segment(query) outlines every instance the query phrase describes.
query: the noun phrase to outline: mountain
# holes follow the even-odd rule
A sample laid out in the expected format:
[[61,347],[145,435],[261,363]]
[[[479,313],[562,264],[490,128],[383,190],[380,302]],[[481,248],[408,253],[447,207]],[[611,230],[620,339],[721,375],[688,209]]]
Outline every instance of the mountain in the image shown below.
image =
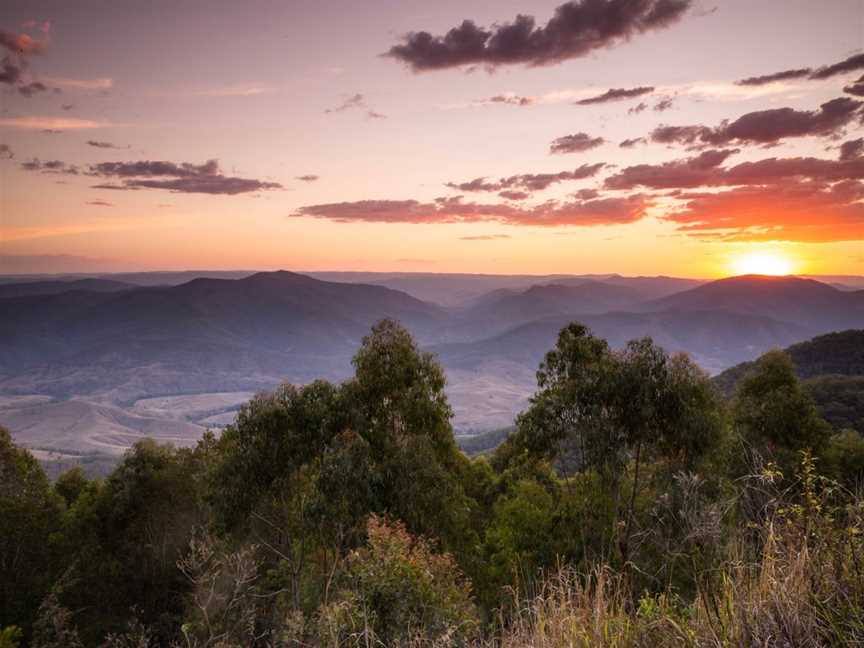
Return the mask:
[[558,284],[534,285],[524,290],[501,289],[486,294],[472,302],[470,306],[455,312],[447,337],[471,340],[491,336],[535,320],[556,317],[574,318],[582,315],[597,314],[626,309],[641,302],[638,293],[630,288],[593,281],[582,280],[571,285]]
[[[789,354],[795,365],[798,378],[805,379],[828,375],[864,376],[864,329],[851,329],[819,336],[814,338],[788,347],[784,351]],[[747,373],[755,367],[755,361],[744,362],[725,370],[714,378],[715,383],[727,394],[731,395],[737,382]]]
[[18,283],[0,284],[0,299],[3,299],[35,295],[49,295],[75,291],[104,292],[115,292],[135,288],[134,284],[105,279],[87,278],[89,279],[26,282]]
[[61,395],[107,390],[126,401],[142,395],[210,391],[256,390],[286,378],[303,381],[319,377],[338,377],[348,373],[350,358],[373,323],[383,317],[399,319],[422,340],[439,326],[445,314],[440,308],[381,286],[325,282],[289,272],[260,273],[239,280],[199,279],[175,287],[145,288],[113,294],[78,292],[7,299],[2,304],[7,315],[0,323],[0,389],[17,393],[39,387],[38,393]]
[[[607,340],[611,346],[618,348],[635,338],[650,336],[661,346],[671,352],[689,352],[704,369],[714,372],[746,359],[750,359],[780,344],[789,344],[807,337],[806,328],[764,317],[721,311],[664,311],[657,313],[611,313],[580,316],[576,319],[590,328],[594,334]],[[431,349],[438,353],[445,365],[467,369],[478,370],[491,361],[504,360],[535,369],[546,352],[554,346],[559,331],[575,318],[569,316],[540,319],[518,326],[508,331],[472,342],[434,345]]]
[[864,291],[842,291],[818,281],[796,277],[780,277],[753,275],[746,275],[716,281],[660,299],[647,302],[640,307],[640,311],[724,311],[760,316],[796,324],[815,334],[857,327],[864,325]]
[[[848,330],[820,336],[791,346],[785,349],[795,364],[797,374],[815,402],[820,413],[836,430],[853,429],[864,435],[864,330]],[[755,367],[755,360],[731,367],[713,379],[727,397],[732,397],[738,382]]]

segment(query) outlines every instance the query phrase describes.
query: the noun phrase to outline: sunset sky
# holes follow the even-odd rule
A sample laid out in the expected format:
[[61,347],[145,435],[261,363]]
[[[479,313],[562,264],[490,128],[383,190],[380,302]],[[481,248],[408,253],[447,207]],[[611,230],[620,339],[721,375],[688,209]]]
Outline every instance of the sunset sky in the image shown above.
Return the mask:
[[520,273],[609,272],[707,277],[733,274],[755,255],[783,261],[779,266],[796,273],[864,275],[864,0],[577,0],[562,4],[560,0],[270,0],[76,1],[2,0],[0,24],[0,273],[164,269],[265,269]]

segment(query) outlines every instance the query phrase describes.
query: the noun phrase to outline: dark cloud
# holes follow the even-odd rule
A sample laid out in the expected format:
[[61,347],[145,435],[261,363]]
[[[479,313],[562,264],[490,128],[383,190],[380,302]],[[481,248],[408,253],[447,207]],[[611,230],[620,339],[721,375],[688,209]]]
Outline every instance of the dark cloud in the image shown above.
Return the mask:
[[864,137],[853,140],[850,140],[840,145],[840,154],[839,159],[842,161],[847,161],[862,157],[864,153]]
[[748,113],[731,122],[724,122],[716,128],[695,125],[685,126],[659,126],[650,135],[652,141],[662,143],[675,143],[693,146],[722,146],[732,144],[746,144],[775,145],[784,138],[811,136],[837,136],[852,120],[861,116],[863,103],[844,96],[822,104],[818,110],[801,111],[790,108],[770,109]]
[[91,172],[96,175],[105,176],[128,177],[151,177],[166,176],[182,178],[187,177],[217,176],[220,172],[218,160],[212,159],[200,165],[189,163],[176,163],[164,161],[109,162],[98,163],[90,166]]
[[23,72],[23,65],[12,61],[7,55],[0,63],[0,83],[12,85],[16,84],[21,80]]
[[639,144],[644,144],[648,142],[645,138],[639,137],[641,138],[624,139],[619,145],[620,148],[632,148]]
[[[515,190],[520,194],[527,192],[541,191],[558,182],[577,180],[592,177],[604,167],[605,163],[597,163],[593,164],[585,164],[571,171],[564,171],[556,173],[522,174],[501,178],[495,182],[487,182],[486,178],[482,177],[463,183],[445,183],[448,187],[466,192],[500,192],[504,190]],[[514,198],[510,195],[499,194],[503,197],[517,200],[527,197],[527,193],[521,198]]]
[[93,200],[95,201],[91,201],[84,203],[87,205],[98,206],[109,207],[113,207],[114,205],[113,203],[105,202],[107,201],[97,200]]
[[460,237],[460,240],[467,241],[486,241],[506,239],[510,239],[511,237],[505,234],[494,234],[492,235],[488,235],[466,236]]
[[514,225],[539,226],[594,226],[632,223],[643,218],[649,202],[642,194],[626,197],[613,197],[590,200],[574,200],[565,202],[549,201],[533,207],[521,207],[510,204],[485,204],[470,202],[463,202],[461,197],[439,198],[429,204],[413,200],[369,200],[302,206],[292,216],[324,219],[337,222],[410,223],[422,224],[436,223],[497,222]]
[[707,150],[697,156],[655,165],[644,164],[627,167],[606,179],[604,184],[607,189],[630,190],[641,187],[653,189],[688,189],[696,187],[712,187],[754,185],[773,185],[778,183],[807,181],[829,183],[864,179],[864,158],[854,157],[838,160],[830,160],[808,157],[782,158],[769,158],[757,161],[743,162],[728,168],[719,166],[736,150]]
[[851,56],[844,60],[835,64],[818,68],[809,77],[817,80],[827,79],[837,75],[861,69],[864,69],[864,53]]
[[262,190],[281,189],[282,185],[278,183],[235,177],[224,176],[221,172],[218,160],[212,159],[200,165],[189,163],[176,163],[163,161],[106,162],[89,166],[89,175],[122,178],[122,184],[104,183],[93,188],[119,190],[161,189],[183,193],[196,193],[234,195]]
[[319,175],[310,174],[305,175],[297,176],[296,179],[304,182],[314,182],[320,179]]
[[517,201],[525,200],[531,196],[529,192],[514,190],[506,190],[498,192],[498,196],[508,200]]
[[20,166],[23,170],[47,173],[58,174],[79,175],[81,170],[75,165],[71,165],[59,160],[42,161],[38,158],[34,158],[29,161],[22,162]]
[[496,103],[520,106],[526,106],[534,104],[536,100],[532,97],[513,95],[496,95],[480,102],[481,103]]
[[6,144],[0,144],[0,159],[14,159],[14,154],[10,146]]
[[203,175],[201,176],[185,177],[163,180],[135,179],[124,181],[124,187],[132,189],[161,189],[184,193],[198,193],[218,195],[234,195],[262,190],[281,189],[281,185],[274,182],[263,182],[258,180],[235,177],[228,177],[221,175]]
[[648,187],[654,189],[681,188],[689,188],[703,186],[710,183],[720,165],[738,150],[717,149],[704,151],[697,156],[656,165],[643,164],[627,167],[616,174],[605,179],[604,186],[610,189],[631,189],[638,186]]
[[367,119],[386,119],[387,116],[372,109],[368,104],[364,95],[359,92],[348,97],[341,103],[332,108],[325,109],[323,113],[330,114],[340,113],[351,110],[360,110],[365,111]]
[[646,110],[648,106],[645,102],[641,102],[628,110],[628,114],[637,114],[642,112]]
[[550,153],[557,154],[575,153],[582,152],[601,146],[606,141],[601,137],[597,137],[593,138],[587,134],[582,132],[560,137],[554,140],[550,145]]
[[91,165],[84,172],[74,165],[69,165],[59,160],[43,161],[35,159],[21,163],[21,168],[28,171],[97,177],[117,178],[121,181],[116,183],[108,182],[95,185],[91,188],[111,190],[161,189],[184,193],[196,193],[230,195],[283,188],[279,183],[222,175],[217,160],[211,160],[199,165],[188,163],[176,163],[163,161],[107,162]]
[[65,111],[69,111],[75,108],[75,104],[61,104],[61,109]]
[[56,135],[64,133],[63,132],[63,131],[59,129],[44,129],[40,131],[43,134],[52,135]]
[[653,110],[657,112],[663,112],[672,108],[674,99],[671,97],[663,97],[653,106]]
[[850,94],[857,96],[864,96],[864,76],[862,76],[853,83],[844,87],[843,90],[845,93]]
[[121,146],[105,141],[89,140],[85,143],[89,146],[102,149],[126,149],[131,147],[127,146]]
[[17,90],[21,95],[29,98],[35,95],[49,90],[48,86],[40,82],[35,81],[25,84],[21,84],[17,86]]
[[791,69],[771,74],[759,76],[750,77],[736,81],[736,84],[742,86],[761,86],[776,82],[807,77],[811,72],[811,68],[801,68],[799,69]]
[[442,36],[436,36],[424,31],[410,33],[404,38],[404,42],[391,48],[385,55],[407,64],[415,72],[479,64],[491,68],[505,65],[522,64],[533,66],[551,65],[566,60],[585,56],[596,50],[609,47],[651,30],[667,27],[680,19],[691,5],[691,0],[572,0],[557,7],[552,18],[542,27],[536,26],[533,16],[518,15],[512,23],[502,23],[485,30],[468,19]]
[[625,100],[648,94],[654,91],[654,87],[648,86],[643,86],[629,89],[619,88],[610,89],[599,95],[589,98],[573,102],[578,105],[590,105]]
[[355,108],[365,108],[366,106],[364,95],[357,93],[352,95],[336,106],[332,108],[325,109],[324,113],[336,113],[341,112]]

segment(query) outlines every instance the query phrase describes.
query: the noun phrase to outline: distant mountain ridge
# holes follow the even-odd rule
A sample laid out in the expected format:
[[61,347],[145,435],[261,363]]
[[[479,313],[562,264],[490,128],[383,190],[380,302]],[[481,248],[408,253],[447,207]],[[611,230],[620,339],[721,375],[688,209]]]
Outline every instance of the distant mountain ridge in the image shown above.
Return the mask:
[[[839,290],[816,281],[797,278],[736,277],[709,283],[668,277],[557,277],[514,286],[496,276],[458,276],[454,290],[463,294],[488,285],[492,289],[449,308],[380,284],[328,281],[293,272],[277,271],[232,278],[198,278],[173,286],[135,286],[102,280],[46,282],[41,294],[19,295],[34,283],[0,285],[14,296],[0,297],[0,395],[42,395],[57,399],[82,399],[124,408],[145,397],[253,391],[271,388],[280,381],[305,382],[318,378],[338,380],[350,374],[350,359],[373,323],[386,316],[401,321],[427,350],[437,353],[448,375],[448,389],[458,415],[455,426],[483,430],[485,417],[497,427],[508,424],[533,390],[536,367],[565,324],[578,319],[616,348],[637,337],[650,336],[670,352],[685,351],[712,374],[757,357],[769,348],[784,347],[833,330],[864,327],[864,292]],[[446,276],[395,277],[441,295],[447,286]],[[471,407],[480,398],[484,406]]]

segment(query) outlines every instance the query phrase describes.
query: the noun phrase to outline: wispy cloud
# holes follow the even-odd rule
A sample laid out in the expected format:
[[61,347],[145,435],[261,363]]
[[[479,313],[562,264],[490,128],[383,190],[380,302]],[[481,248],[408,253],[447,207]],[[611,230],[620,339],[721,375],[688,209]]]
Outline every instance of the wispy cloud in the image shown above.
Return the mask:
[[49,117],[25,116],[23,117],[0,118],[0,127],[13,128],[27,130],[80,130],[116,127],[121,125],[115,123],[63,117]]
[[63,88],[70,88],[88,90],[106,90],[112,88],[114,84],[113,79],[108,77],[88,79],[79,79],[63,77],[44,77],[45,81],[53,85]]

